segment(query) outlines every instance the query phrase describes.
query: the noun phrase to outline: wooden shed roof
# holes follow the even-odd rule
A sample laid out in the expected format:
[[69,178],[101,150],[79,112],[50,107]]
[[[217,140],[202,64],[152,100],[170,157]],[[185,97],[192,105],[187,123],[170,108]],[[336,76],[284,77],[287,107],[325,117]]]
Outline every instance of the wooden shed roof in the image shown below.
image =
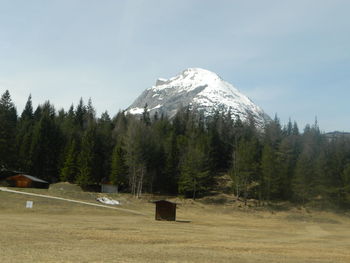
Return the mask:
[[44,183],[48,184],[48,182],[39,178],[29,175],[23,174],[18,174],[8,177],[9,178],[16,176],[22,176],[27,178],[31,180],[32,181],[37,182]]
[[163,200],[155,200],[150,202],[154,203],[158,203],[163,202],[174,204],[178,204],[175,202],[174,202],[162,199]]
[[24,174],[24,172],[12,170],[4,169],[6,168],[1,168],[0,171],[0,179],[6,179],[6,178],[20,174]]

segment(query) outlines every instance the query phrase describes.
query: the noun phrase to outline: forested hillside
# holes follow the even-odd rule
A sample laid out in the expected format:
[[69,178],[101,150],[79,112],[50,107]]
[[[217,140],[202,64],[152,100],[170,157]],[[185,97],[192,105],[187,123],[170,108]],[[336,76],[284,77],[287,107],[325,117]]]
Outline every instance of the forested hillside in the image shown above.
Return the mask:
[[8,91],[1,95],[0,106],[0,167],[22,171],[51,182],[66,181],[76,183],[84,187],[107,181],[119,186],[120,190],[139,196],[143,192],[167,194],[177,194],[192,198],[211,194],[213,190],[220,191],[216,183],[218,178],[226,174],[230,176],[232,184],[231,193],[244,199],[254,198],[264,203],[275,200],[287,200],[299,203],[315,202],[345,207],[350,207],[350,138],[341,134],[331,137],[321,133],[317,123],[307,125],[301,133],[296,123],[289,122],[285,126],[281,125],[277,117],[262,128],[255,125],[253,119],[243,122],[227,114],[217,113],[209,118],[204,118],[201,113],[182,108],[171,121],[165,116],[156,115],[150,119],[146,105],[142,118],[120,112],[112,118],[106,111],[98,118],[90,99],[86,105],[81,98],[76,106],[72,106],[66,111],[62,109],[58,111],[48,101],[33,109],[30,95],[22,113],[19,115]]

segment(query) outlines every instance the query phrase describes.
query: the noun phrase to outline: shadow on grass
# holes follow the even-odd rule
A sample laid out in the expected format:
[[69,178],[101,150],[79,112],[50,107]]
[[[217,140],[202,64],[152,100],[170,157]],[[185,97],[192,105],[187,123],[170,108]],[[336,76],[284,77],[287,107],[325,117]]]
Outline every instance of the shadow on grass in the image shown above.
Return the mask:
[[281,204],[272,203],[268,204],[267,203],[266,208],[267,208],[273,211],[278,212],[285,211],[289,211],[291,208],[291,206],[285,203]]
[[185,220],[176,220],[176,222],[181,223],[190,223],[193,221]]
[[298,221],[314,223],[318,223],[335,224],[342,224],[339,221],[331,218],[317,217],[319,216],[303,215],[294,214],[292,215],[287,215],[285,218],[290,221]]

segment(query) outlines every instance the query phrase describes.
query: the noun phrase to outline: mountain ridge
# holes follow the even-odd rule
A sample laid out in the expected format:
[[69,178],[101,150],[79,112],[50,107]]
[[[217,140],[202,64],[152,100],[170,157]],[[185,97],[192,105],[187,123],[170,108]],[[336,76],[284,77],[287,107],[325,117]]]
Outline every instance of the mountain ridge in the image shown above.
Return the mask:
[[191,109],[196,109],[199,111],[203,111],[205,116],[210,116],[216,111],[232,112],[233,118],[239,118],[244,121],[251,115],[258,124],[261,125],[270,118],[262,109],[255,104],[246,96],[231,84],[225,81],[215,73],[201,68],[187,68],[174,77],[168,79],[158,78],[155,85],[147,89],[127,108],[126,112],[132,114],[138,115],[143,113],[146,104],[151,115],[155,114],[155,112],[162,113],[172,118],[180,108],[188,106]]

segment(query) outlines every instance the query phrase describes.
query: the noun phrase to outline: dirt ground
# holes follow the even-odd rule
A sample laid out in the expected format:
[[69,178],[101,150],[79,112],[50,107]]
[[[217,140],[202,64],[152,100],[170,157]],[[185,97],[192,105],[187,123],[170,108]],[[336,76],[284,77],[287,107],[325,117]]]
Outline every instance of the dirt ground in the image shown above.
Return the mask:
[[[230,204],[208,204],[200,201],[178,200],[177,222],[154,221],[154,205],[146,199],[137,200],[127,195],[112,195],[113,198],[121,201],[124,208],[140,211],[145,215],[136,215],[125,212],[36,197],[31,197],[10,193],[0,192],[0,262],[239,262],[350,262],[350,215],[291,208],[285,211],[281,211],[251,208],[247,209]],[[80,193],[76,191],[60,191],[60,189],[49,190],[25,190],[34,192],[94,202],[98,193]],[[26,200],[34,201],[33,209],[25,209]]]

